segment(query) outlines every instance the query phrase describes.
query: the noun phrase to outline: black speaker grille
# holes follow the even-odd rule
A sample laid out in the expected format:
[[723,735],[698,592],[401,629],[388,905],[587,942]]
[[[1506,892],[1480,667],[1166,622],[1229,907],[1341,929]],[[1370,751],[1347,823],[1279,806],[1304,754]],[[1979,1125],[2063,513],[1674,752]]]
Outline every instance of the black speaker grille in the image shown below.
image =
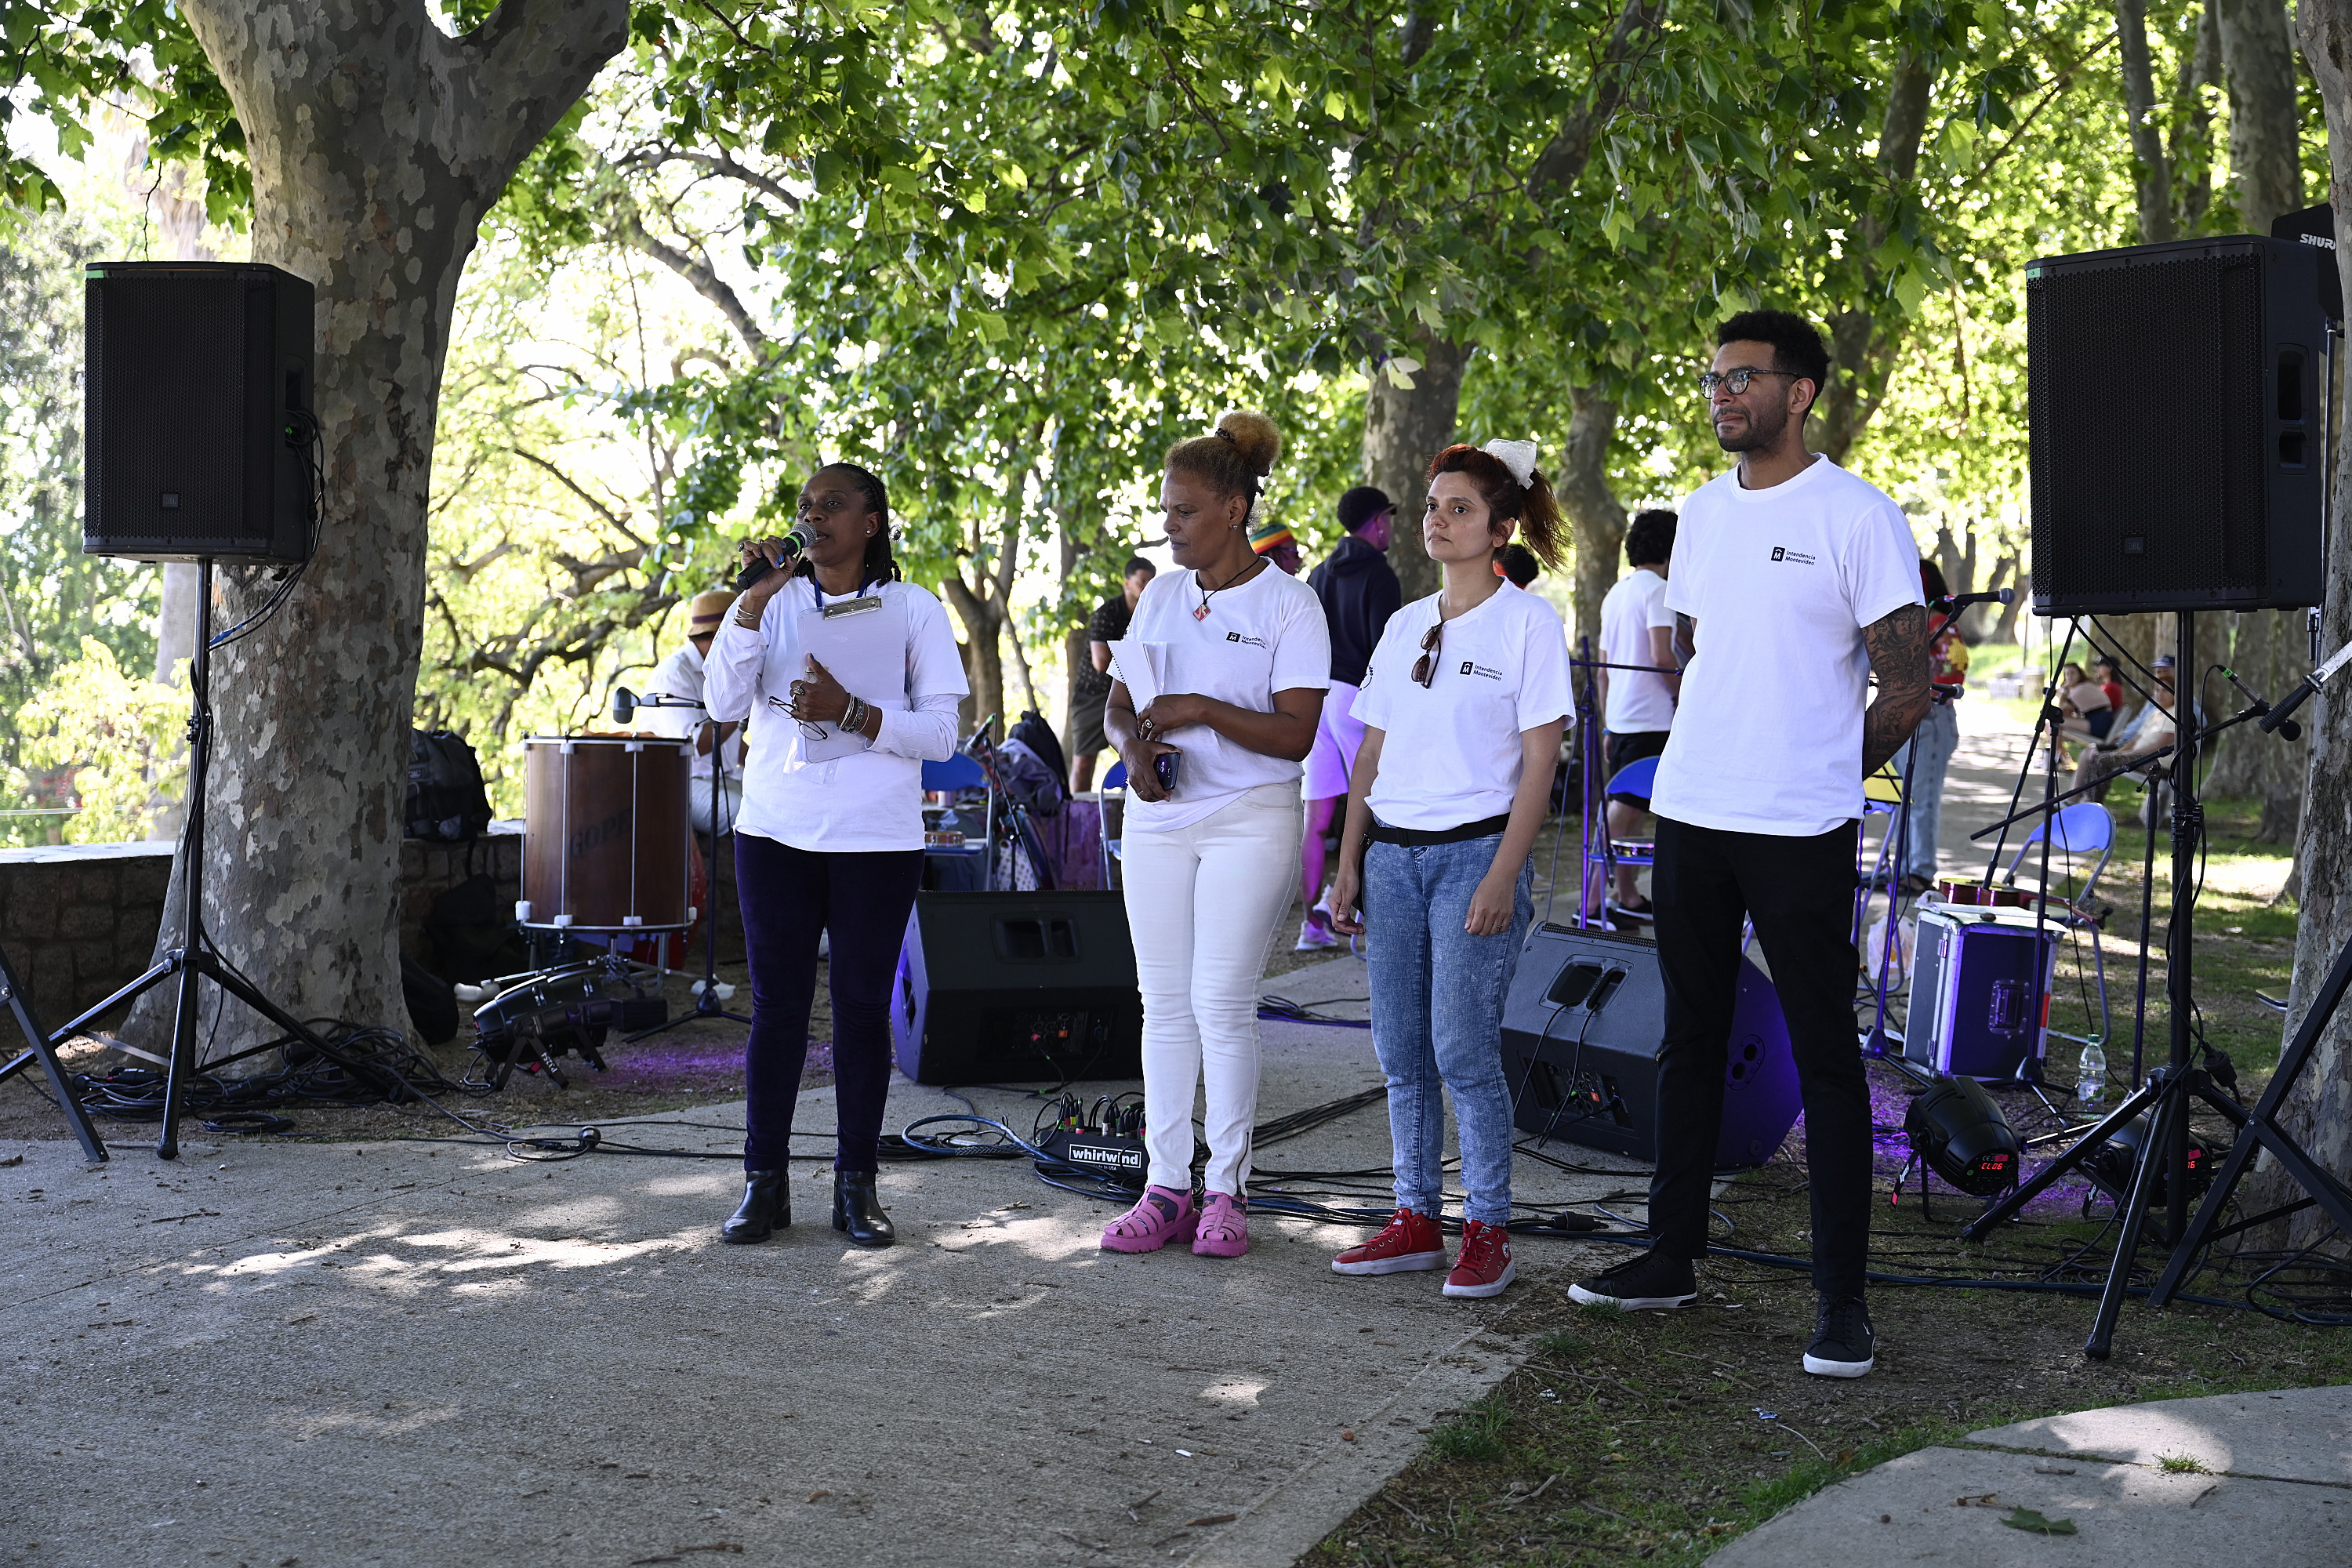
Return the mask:
[[[271,511],[266,454],[258,465],[248,448],[247,286],[245,278],[145,278],[133,273],[90,280],[87,288],[88,337],[86,535],[102,541],[172,539],[231,555],[260,553],[269,547]],[[249,481],[259,477],[258,494],[249,493]]]
[[2137,258],[2123,252],[2108,263],[2048,267],[2029,277],[2029,390],[2035,593],[2063,609],[2124,609],[2223,603],[2260,594],[2268,573],[2263,449],[2264,348],[2262,257],[2253,250]]

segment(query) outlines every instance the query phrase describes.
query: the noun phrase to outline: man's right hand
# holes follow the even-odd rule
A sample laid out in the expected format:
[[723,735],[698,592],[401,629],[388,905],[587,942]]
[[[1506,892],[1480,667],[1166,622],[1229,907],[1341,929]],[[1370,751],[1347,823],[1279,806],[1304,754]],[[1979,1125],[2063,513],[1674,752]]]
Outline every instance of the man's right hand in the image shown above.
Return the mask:
[[1329,913],[1331,929],[1341,935],[1356,936],[1364,934],[1364,923],[1360,909],[1360,879],[1357,868],[1343,859],[1334,876],[1326,902]]

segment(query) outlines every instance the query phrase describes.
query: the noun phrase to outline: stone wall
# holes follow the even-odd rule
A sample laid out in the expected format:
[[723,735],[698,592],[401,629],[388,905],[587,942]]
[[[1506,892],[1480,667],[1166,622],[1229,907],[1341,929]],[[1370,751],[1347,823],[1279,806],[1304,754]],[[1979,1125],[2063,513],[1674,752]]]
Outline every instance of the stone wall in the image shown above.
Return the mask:
[[[169,842],[0,849],[0,944],[40,1019],[51,1029],[138,976],[152,960],[172,863]],[[429,965],[432,956],[422,930],[437,896],[478,871],[496,879],[504,912],[520,898],[523,838],[520,822],[499,822],[472,844],[446,845],[409,839],[402,845],[401,952]],[[719,856],[719,959],[722,963],[740,963],[743,951],[736,904],[730,840]],[[687,968],[700,967],[699,931]],[[13,1052],[0,1026],[0,1057]]]

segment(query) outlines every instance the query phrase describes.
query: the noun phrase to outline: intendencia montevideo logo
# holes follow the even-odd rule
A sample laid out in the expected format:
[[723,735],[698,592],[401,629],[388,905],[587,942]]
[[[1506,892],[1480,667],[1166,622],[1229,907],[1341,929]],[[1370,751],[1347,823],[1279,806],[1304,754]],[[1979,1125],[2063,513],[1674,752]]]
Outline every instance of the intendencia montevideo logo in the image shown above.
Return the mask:
[[1770,560],[1776,563],[1786,562],[1811,565],[1817,563],[1817,558],[1809,553],[1776,546],[1771,549]]

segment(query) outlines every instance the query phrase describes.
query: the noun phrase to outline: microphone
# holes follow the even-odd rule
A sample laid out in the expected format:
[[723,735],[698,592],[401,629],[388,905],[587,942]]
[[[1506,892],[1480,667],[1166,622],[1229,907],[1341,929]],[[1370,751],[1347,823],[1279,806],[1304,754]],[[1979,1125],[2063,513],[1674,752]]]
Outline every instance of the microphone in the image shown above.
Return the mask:
[[2322,687],[2352,658],[2352,643],[2348,643],[2296,684],[2257,724],[2263,731],[2273,732],[2281,729],[2288,714]]
[[[2258,719],[2270,715],[2274,710],[2271,705],[2246,688],[2234,671],[2226,667],[2215,666],[2248,702],[2252,713]],[[2290,742],[2299,739],[2302,731],[2299,724],[2283,718],[2275,727],[2275,731]]]
[[[739,595],[750,589],[777,568],[762,555],[742,569],[733,582],[732,590]],[[790,567],[804,554],[812,539],[804,525],[796,524],[781,538],[786,548],[784,566]]]
[[625,687],[616,687],[613,692],[612,716],[614,722],[624,724],[630,722],[638,705],[638,698]]
[[2015,591],[2010,587],[1996,590],[1954,595],[1948,595],[1932,601],[1931,605],[1941,605],[1951,612],[1978,604],[1997,603],[2007,607],[2014,602]]

